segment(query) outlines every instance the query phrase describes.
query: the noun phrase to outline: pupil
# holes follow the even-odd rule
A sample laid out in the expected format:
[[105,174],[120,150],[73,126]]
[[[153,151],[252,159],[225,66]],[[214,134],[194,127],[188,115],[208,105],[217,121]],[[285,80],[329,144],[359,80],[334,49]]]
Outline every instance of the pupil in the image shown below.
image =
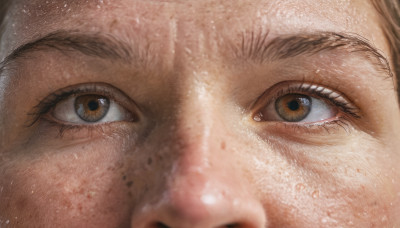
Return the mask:
[[90,110],[90,111],[94,111],[98,109],[99,107],[99,105],[97,101],[91,100],[90,102],[89,100],[88,107]]
[[294,100],[292,101],[287,104],[289,109],[293,111],[295,111],[299,109],[300,107],[300,103],[299,105],[298,101]]

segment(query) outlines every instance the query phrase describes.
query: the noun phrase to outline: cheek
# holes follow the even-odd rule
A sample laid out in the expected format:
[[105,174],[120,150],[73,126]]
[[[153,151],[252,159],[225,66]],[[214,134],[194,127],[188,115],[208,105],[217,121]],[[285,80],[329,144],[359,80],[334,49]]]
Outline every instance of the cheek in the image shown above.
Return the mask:
[[253,157],[249,163],[250,171],[255,178],[252,183],[257,183],[257,188],[261,195],[263,203],[274,227],[306,227],[310,224],[320,224],[320,226],[334,227],[339,224],[349,226],[355,225],[368,228],[372,223],[379,227],[389,226],[398,220],[398,212],[400,208],[399,198],[400,186],[395,180],[399,180],[399,167],[395,165],[399,162],[398,157],[382,156],[384,154],[393,154],[393,152],[377,144],[370,142],[359,142],[357,147],[352,147],[345,145],[338,147],[331,147],[324,149],[317,147],[307,149],[301,148],[287,150],[279,145],[276,146],[278,153],[261,153]]
[[[129,221],[130,213],[132,206],[145,188],[146,183],[133,175],[142,176],[146,172],[141,165],[144,158],[137,157],[133,159],[114,147],[102,142],[102,143],[87,145],[83,147],[53,151],[40,150],[18,151],[19,154],[26,154],[18,159],[14,158],[13,165],[0,167],[3,174],[0,178],[0,201],[7,204],[0,204],[0,219],[5,221],[9,220],[10,225],[29,225],[45,226],[54,222],[73,227],[83,226],[98,227],[104,226],[111,227],[121,225],[121,221]],[[33,154],[39,154],[36,158]]]

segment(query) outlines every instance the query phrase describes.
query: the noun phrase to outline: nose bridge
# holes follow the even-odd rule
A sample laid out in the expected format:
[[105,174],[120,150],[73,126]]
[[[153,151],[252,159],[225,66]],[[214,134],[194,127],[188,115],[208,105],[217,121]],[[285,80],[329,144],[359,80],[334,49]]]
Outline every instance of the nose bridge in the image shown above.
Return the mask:
[[139,210],[132,216],[132,227],[146,228],[155,227],[184,228],[210,228],[225,227],[260,228],[265,226],[266,222],[265,214],[261,204],[248,188],[245,176],[241,174],[241,169],[234,157],[225,146],[221,148],[221,142],[229,140],[226,127],[222,118],[223,109],[220,103],[212,93],[212,89],[205,84],[197,82],[180,104],[176,115],[174,132],[169,136],[171,145],[171,152],[177,155],[164,189],[157,202]]
[[[176,127],[176,132],[177,140],[179,140],[178,144],[183,145],[181,153],[182,153],[183,159],[194,156],[198,159],[191,159],[196,160],[206,166],[209,161],[211,152],[216,145],[217,141],[221,140],[223,129],[218,125],[223,125],[220,123],[216,123],[219,118],[219,110],[214,107],[217,99],[213,99],[210,90],[204,85],[197,83],[197,86],[190,90],[190,94],[186,95],[186,99],[182,99],[179,112],[177,116]],[[191,164],[192,168],[195,164]]]

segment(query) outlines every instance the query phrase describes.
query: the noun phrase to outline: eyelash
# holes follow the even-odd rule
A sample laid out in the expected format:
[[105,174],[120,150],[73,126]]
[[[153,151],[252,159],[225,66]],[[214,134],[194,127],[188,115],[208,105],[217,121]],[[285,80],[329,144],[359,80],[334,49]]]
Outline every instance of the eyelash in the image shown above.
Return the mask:
[[[267,91],[257,99],[256,104],[257,111],[253,118],[256,122],[266,122],[262,120],[261,109],[267,106],[272,102],[284,95],[294,93],[299,93],[323,99],[338,108],[341,112],[345,114],[339,115],[334,119],[321,122],[309,123],[294,123],[280,122],[276,124],[282,124],[282,123],[286,126],[290,126],[294,128],[306,128],[310,129],[311,127],[318,126],[322,127],[328,131],[327,126],[333,124],[335,124],[341,127],[348,132],[349,122],[349,117],[353,117],[355,119],[360,119],[362,116],[359,108],[354,105],[344,94],[337,91],[313,82],[306,82],[304,81],[300,82],[291,81],[287,82],[283,82],[276,85]],[[277,92],[273,92],[274,88],[280,88]],[[267,96],[271,93],[275,95]],[[264,102],[267,100],[269,102]]]
[[[102,95],[107,97],[112,100],[115,100],[114,96],[109,92],[103,86],[93,85],[83,85],[76,88],[72,88],[70,87],[64,88],[53,93],[48,96],[43,100],[39,102],[39,104],[34,107],[32,112],[28,113],[32,118],[28,125],[28,128],[32,126],[40,120],[43,116],[47,114],[60,102],[70,97],[75,95],[94,94]],[[59,124],[63,126],[63,128],[67,129],[80,128],[84,126],[79,125],[73,126],[63,124],[54,122],[56,121],[51,121],[55,124]],[[92,128],[93,126],[88,125],[84,127],[86,127]]]

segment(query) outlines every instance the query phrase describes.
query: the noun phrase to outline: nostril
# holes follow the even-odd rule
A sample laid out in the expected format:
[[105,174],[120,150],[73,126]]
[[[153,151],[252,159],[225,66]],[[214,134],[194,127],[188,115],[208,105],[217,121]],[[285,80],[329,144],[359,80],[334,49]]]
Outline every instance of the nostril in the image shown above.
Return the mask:
[[[242,226],[241,225],[236,223],[231,223],[233,224],[229,224],[221,226],[220,228],[242,228]],[[168,226],[161,222],[158,222],[152,227],[157,228],[172,228]]]
[[241,226],[239,224],[235,223],[233,224],[229,224],[224,226],[223,228],[240,228]]
[[157,222],[154,227],[157,228],[170,228],[170,227],[161,222]]
[[[237,223],[231,223],[233,224],[229,224],[218,227],[220,228],[242,228],[242,225],[241,225]],[[165,223],[160,222],[156,222],[158,223],[155,223],[153,227],[156,228],[173,228],[169,226],[164,224]]]

